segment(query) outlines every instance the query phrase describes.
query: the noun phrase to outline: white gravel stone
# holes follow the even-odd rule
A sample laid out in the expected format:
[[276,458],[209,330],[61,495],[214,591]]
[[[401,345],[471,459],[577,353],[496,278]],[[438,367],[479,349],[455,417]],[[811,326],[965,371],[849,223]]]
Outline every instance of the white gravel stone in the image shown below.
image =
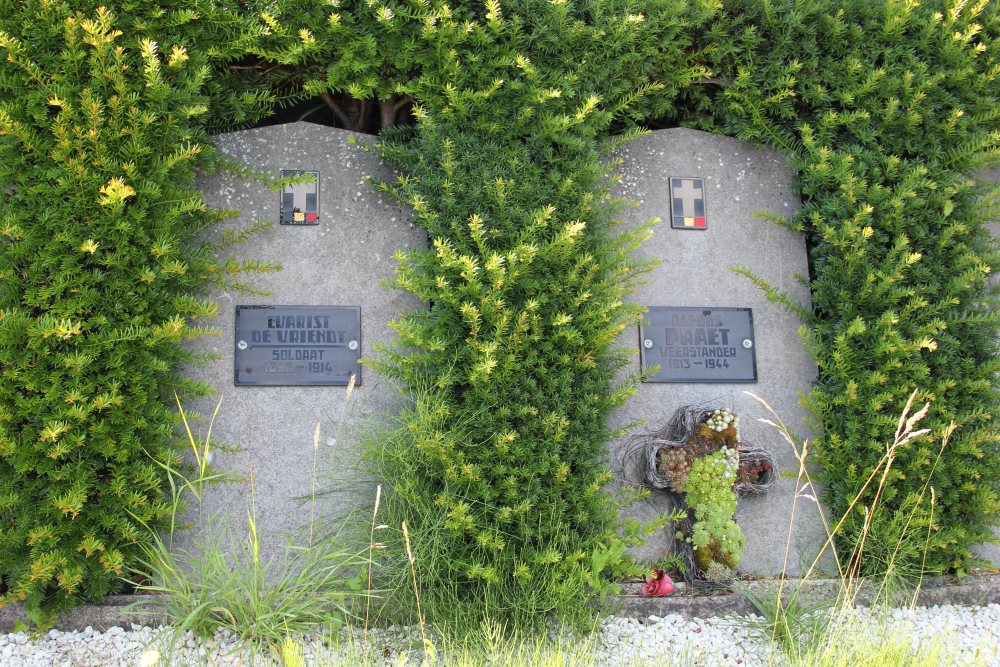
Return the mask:
[[[240,651],[236,636],[221,630],[210,641],[199,640],[190,633],[178,635],[166,629],[131,625],[131,629],[111,628],[101,634],[89,627],[80,632],[51,631],[36,638],[19,632],[0,636],[0,664],[4,667],[38,667],[56,665],[76,667],[136,667],[206,665],[238,665],[250,667],[278,667],[272,657]],[[744,620],[714,618],[689,621],[674,613],[662,617],[651,614],[643,623],[636,619],[612,616],[602,619],[596,635],[592,637],[596,662],[601,665],[658,664],[697,665],[707,667],[737,665],[752,667],[781,663],[774,647],[756,637]],[[947,605],[924,608],[892,610],[888,615],[890,631],[918,642],[948,641],[950,664],[972,664],[976,659],[990,666],[1000,667],[1000,604],[974,607]],[[393,626],[369,632],[369,650],[387,665],[399,665],[405,655],[408,664],[419,663],[420,640],[419,629]],[[331,651],[323,641],[324,632],[302,640],[307,663],[330,661]],[[862,636],[878,632],[868,609],[860,608],[845,616],[845,621],[856,625],[856,632]],[[352,641],[344,631],[341,641],[346,644]],[[441,645],[437,636],[431,642]]]

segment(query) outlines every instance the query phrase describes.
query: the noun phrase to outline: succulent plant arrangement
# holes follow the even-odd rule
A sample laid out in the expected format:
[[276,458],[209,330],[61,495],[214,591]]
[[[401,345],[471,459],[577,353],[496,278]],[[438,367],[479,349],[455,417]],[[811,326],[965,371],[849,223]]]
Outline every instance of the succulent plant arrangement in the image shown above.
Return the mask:
[[675,446],[663,447],[656,453],[657,471],[666,483],[666,488],[684,496],[691,513],[691,524],[679,531],[678,538],[693,548],[695,565],[704,573],[712,563],[719,568],[731,569],[741,561],[745,537],[733,518],[736,507],[736,483],[757,483],[770,470],[772,464],[759,460],[740,461],[739,416],[729,410],[717,409],[703,417],[682,442],[678,441]]
[[700,570],[707,570],[711,563],[718,563],[728,568],[734,568],[742,558],[745,537],[733,518],[736,508],[736,494],[733,488],[739,463],[738,454],[735,449],[723,446],[717,453],[694,460],[687,484],[687,502],[694,514],[695,521],[690,534],[683,538],[693,546],[695,554],[695,562]]
[[726,448],[736,450],[739,445],[739,416],[727,410],[716,410],[678,447],[664,447],[657,452],[657,470],[667,481],[667,488],[678,493],[685,493],[693,462],[698,459],[709,456]]
[[733,428],[735,440],[739,440],[739,416],[727,410],[721,409],[716,409],[712,415],[707,418],[705,425],[710,429],[718,433],[722,433]]

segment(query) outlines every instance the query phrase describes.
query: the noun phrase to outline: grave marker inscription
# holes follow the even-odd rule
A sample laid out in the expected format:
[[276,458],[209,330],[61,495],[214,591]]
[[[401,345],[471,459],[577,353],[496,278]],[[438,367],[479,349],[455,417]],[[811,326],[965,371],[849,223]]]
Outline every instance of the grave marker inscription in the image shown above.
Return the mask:
[[347,385],[354,374],[356,386],[361,384],[360,354],[360,308],[354,307],[245,305],[236,306],[235,328],[235,386],[298,386]]
[[751,308],[650,307],[640,330],[640,354],[643,371],[659,364],[659,370],[648,382],[757,382],[757,368],[754,344],[753,315]]

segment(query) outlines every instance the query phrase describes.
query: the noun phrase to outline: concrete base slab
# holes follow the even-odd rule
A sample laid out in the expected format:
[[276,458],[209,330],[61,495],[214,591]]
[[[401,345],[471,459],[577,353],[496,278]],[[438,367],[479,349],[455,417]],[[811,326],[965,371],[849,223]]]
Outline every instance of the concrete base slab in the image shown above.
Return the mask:
[[[63,631],[82,631],[88,627],[101,633],[112,627],[129,627],[133,624],[153,627],[169,624],[169,619],[159,611],[155,602],[156,596],[132,595],[107,596],[101,604],[85,604],[61,614],[56,620],[52,628]],[[16,626],[27,622],[22,605],[13,605],[0,608],[0,633],[14,632]]]
[[[663,617],[674,613],[688,619],[733,616],[745,616],[756,613],[756,609],[748,597],[738,592],[724,591],[713,593],[678,585],[678,590],[671,596],[658,598],[642,597],[640,593],[641,583],[622,584],[622,594],[616,599],[611,601],[609,607],[618,615],[643,620],[651,616]],[[916,597],[911,593],[901,592],[898,597],[900,607],[912,605],[926,607],[942,605],[982,606],[1000,603],[1000,574],[985,574],[968,577],[960,581],[950,577],[934,577],[924,580]],[[840,581],[830,579],[811,580],[804,583],[796,579],[789,579],[784,582],[782,598],[787,601],[793,593],[798,592],[800,601],[817,604],[835,600],[840,589]],[[777,580],[756,580],[739,583],[753,595],[762,597],[775,596],[781,582]],[[858,605],[870,605],[875,589],[866,583],[860,589],[855,599]]]
[[[755,612],[752,603],[742,594],[730,592],[712,593],[679,585],[676,594],[662,598],[643,598],[640,594],[641,583],[621,584],[621,594],[607,600],[602,609],[607,613],[644,620],[651,616],[663,617],[674,613],[688,619],[748,615]],[[98,632],[112,627],[128,627],[132,624],[148,626],[166,625],[169,621],[164,615],[156,613],[156,596],[122,596],[108,597],[101,605],[83,605],[60,616],[53,627],[63,631],[80,631],[89,626]],[[917,606],[951,605],[980,606],[1000,603],[1000,574],[977,574],[958,581],[947,576],[925,579],[916,602]],[[801,585],[801,580],[789,579],[784,584],[785,596],[801,587],[814,599],[830,599],[836,596],[839,584],[837,580],[814,580]],[[17,621],[24,621],[23,611],[18,605],[0,609],[0,633],[13,632]],[[759,595],[776,590],[779,580],[759,580],[742,582],[748,589]],[[871,600],[871,587],[862,590],[858,597],[859,605]],[[909,597],[900,606],[909,605]]]

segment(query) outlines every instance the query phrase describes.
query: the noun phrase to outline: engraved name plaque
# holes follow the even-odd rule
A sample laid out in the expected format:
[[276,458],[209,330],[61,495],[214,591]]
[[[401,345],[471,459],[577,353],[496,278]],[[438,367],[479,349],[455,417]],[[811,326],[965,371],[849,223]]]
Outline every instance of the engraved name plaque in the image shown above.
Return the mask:
[[748,308],[650,307],[639,330],[640,358],[643,371],[658,364],[661,368],[647,382],[691,382],[695,383],[716,382],[747,383],[757,382],[757,372],[752,310]]
[[353,373],[357,385],[361,384],[360,308],[323,306],[254,306],[238,305],[235,311],[235,385],[240,386],[294,386],[347,385]]

